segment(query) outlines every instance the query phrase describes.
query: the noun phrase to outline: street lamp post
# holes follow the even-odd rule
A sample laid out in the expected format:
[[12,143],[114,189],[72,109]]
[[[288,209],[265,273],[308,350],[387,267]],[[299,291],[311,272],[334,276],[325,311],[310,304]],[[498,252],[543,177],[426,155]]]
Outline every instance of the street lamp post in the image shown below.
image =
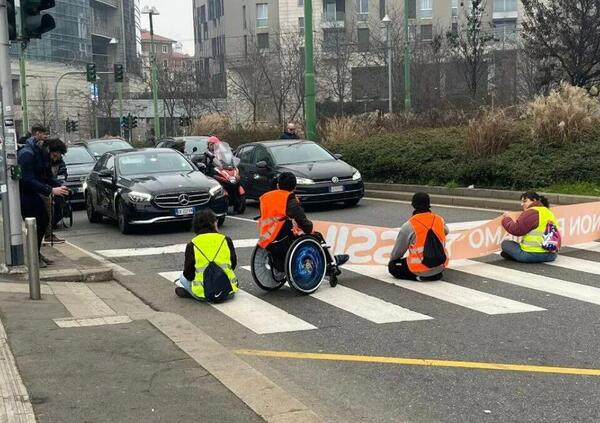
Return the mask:
[[305,79],[305,113],[306,139],[316,141],[316,96],[313,53],[313,15],[312,0],[304,0],[305,32],[305,71],[304,75]]
[[390,28],[391,20],[388,14],[381,20],[386,30],[386,44],[387,50],[388,72],[388,110],[390,114],[393,112],[393,98],[392,75],[392,52],[391,43]]
[[156,52],[156,48],[154,40],[153,21],[153,15],[159,15],[158,10],[154,7],[145,6],[142,11],[142,14],[147,14],[149,16],[151,43],[151,71],[154,118],[154,135],[156,139],[160,138],[160,119],[158,111],[158,92],[157,73]]

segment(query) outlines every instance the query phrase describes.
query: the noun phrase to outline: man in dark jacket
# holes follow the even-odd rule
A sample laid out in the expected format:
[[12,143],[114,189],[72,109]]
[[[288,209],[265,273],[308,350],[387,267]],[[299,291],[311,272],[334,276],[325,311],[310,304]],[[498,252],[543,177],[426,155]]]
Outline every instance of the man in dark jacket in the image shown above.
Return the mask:
[[[21,214],[23,218],[30,217],[36,218],[37,224],[38,248],[40,248],[49,220],[43,198],[51,195],[64,196],[68,194],[68,190],[57,179],[52,176],[50,160],[59,160],[66,152],[66,146],[60,139],[38,140],[35,135],[27,141],[25,146],[18,153],[18,163],[21,167],[22,175],[20,182]],[[40,254],[40,266],[44,267],[52,262]]]
[[299,139],[296,128],[295,124],[290,122],[289,124],[288,122],[287,128],[282,134],[280,138],[283,139]]

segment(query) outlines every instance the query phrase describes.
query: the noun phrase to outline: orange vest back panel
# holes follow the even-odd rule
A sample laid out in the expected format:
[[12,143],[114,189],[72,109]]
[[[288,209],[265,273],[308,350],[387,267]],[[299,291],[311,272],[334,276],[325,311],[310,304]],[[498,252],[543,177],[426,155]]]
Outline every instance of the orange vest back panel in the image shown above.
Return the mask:
[[448,263],[448,253],[445,248],[446,242],[446,236],[444,228],[444,221],[442,217],[433,213],[420,213],[415,215],[409,220],[415,233],[415,240],[414,244],[409,245],[409,255],[407,261],[408,266],[410,271],[414,273],[421,273],[433,270],[426,266],[422,263],[425,241],[430,227],[443,245],[447,259],[445,263],[440,267],[445,268]]
[[275,240],[285,222],[287,215],[287,202],[289,197],[293,193],[283,190],[274,190],[264,194],[260,198],[260,218],[258,222],[259,232],[259,240],[258,244],[261,248],[265,248]]

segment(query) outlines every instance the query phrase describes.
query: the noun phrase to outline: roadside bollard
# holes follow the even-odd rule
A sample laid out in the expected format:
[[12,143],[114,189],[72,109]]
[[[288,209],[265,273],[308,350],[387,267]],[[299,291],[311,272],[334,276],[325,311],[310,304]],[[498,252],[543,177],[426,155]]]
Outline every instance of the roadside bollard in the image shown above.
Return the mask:
[[27,257],[27,262],[29,281],[29,285],[30,299],[35,300],[40,300],[41,298],[40,280],[39,271],[39,254],[37,240],[37,227],[35,218],[25,218],[26,235]]

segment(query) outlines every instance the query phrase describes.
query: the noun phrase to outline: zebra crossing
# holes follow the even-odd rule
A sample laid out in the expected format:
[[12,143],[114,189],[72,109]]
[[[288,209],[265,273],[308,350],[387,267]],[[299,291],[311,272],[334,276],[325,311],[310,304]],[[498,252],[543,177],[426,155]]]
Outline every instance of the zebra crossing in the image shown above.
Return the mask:
[[[446,281],[424,283],[398,280],[390,276],[384,266],[349,265],[344,267],[346,274],[360,275],[373,284],[383,284],[387,294],[381,298],[344,285],[344,277],[336,288],[332,288],[325,282],[310,298],[377,325],[425,321],[444,317],[418,309],[412,304],[404,304],[406,290],[454,306],[489,316],[548,312],[538,304],[531,304]],[[544,265],[567,271],[568,280],[526,271],[527,264],[518,270],[500,265],[470,260],[452,261],[450,267],[455,274],[471,275],[492,284],[504,284],[579,301],[590,304],[600,306],[600,282],[596,283],[589,275],[600,275],[600,241],[578,245],[576,249],[598,254],[596,261],[560,255],[556,261]],[[289,332],[318,330],[319,327],[286,310],[284,300],[273,301],[271,294],[254,288],[244,289],[244,284],[253,284],[249,266],[241,266],[238,270],[238,275],[244,283],[234,300],[219,304],[210,304],[218,311],[256,334],[269,334]],[[140,249],[104,250],[95,252],[107,258],[120,257],[138,257],[148,255],[182,253],[182,245]],[[169,284],[180,275],[180,270],[167,269],[157,274]],[[239,240],[234,242],[238,248],[252,247],[255,240]],[[592,284],[577,283],[570,280],[580,281],[581,274],[586,274]],[[299,297],[285,298],[292,303]]]

